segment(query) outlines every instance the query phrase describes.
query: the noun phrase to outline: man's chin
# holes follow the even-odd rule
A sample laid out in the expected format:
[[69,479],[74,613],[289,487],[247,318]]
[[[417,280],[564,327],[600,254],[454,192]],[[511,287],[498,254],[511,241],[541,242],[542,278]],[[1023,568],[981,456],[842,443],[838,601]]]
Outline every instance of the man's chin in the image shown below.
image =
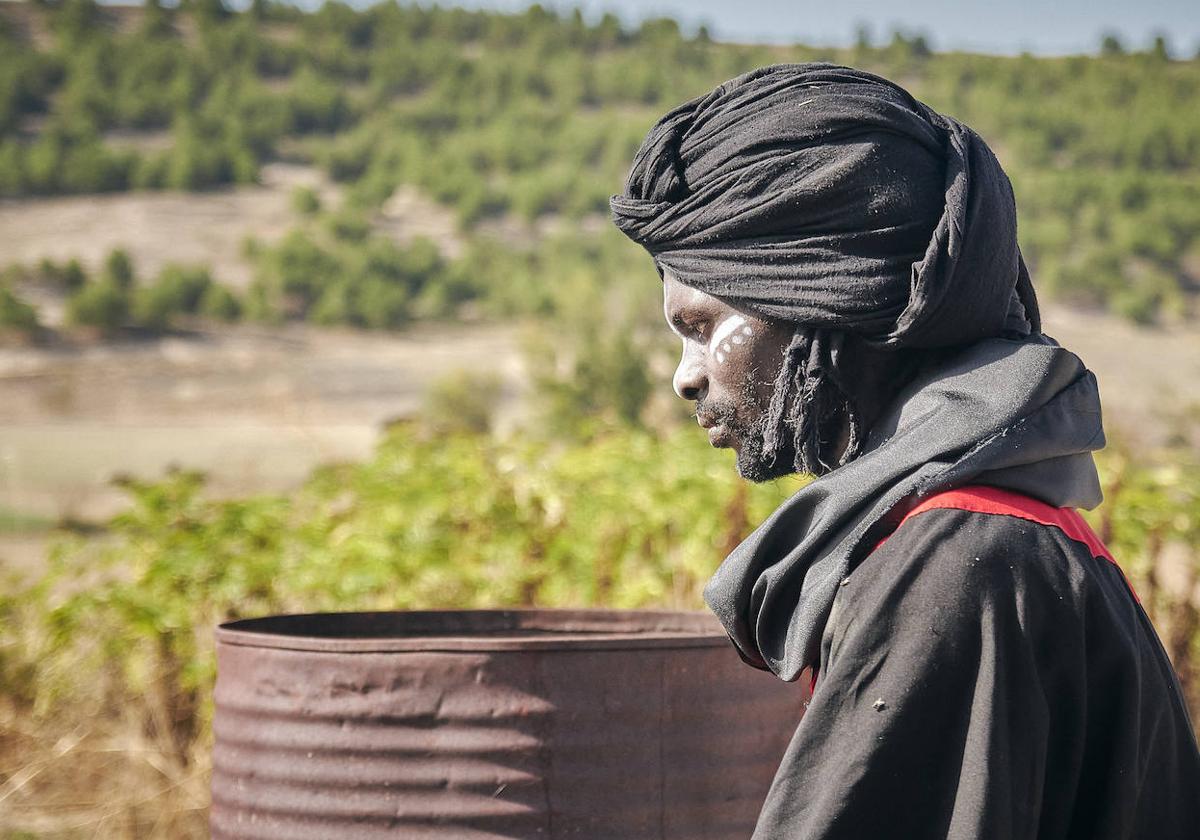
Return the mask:
[[762,483],[780,478],[795,472],[794,467],[790,464],[778,464],[763,455],[763,448],[760,441],[740,441],[729,447],[735,451],[735,463],[739,476],[744,479],[756,483]]
[[758,423],[742,423],[728,417],[722,417],[716,424],[701,423],[707,430],[710,445],[718,449],[730,449],[734,451],[736,469],[743,479],[757,483],[766,482],[795,473],[794,452],[789,445],[786,451],[777,452],[778,457],[769,457],[764,454],[765,443],[762,429]]

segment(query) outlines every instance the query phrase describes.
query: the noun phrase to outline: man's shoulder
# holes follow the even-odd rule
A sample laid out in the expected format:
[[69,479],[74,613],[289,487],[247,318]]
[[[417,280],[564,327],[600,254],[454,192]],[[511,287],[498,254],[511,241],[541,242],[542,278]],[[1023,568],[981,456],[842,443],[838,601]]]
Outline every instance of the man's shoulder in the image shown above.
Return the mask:
[[1096,584],[1087,564],[1109,563],[1091,557],[1085,546],[1077,546],[1057,528],[1018,517],[939,507],[907,519],[893,535],[854,568],[839,588],[826,629],[829,656],[834,658],[874,656],[873,651],[889,651],[914,662],[973,662],[988,645],[1016,645],[1053,653],[1052,638],[1082,640],[1095,602],[1108,601],[1089,597]]
[[857,601],[878,601],[878,608],[903,605],[914,610],[959,608],[973,617],[984,604],[1030,598],[1047,599],[1059,607],[1077,600],[1095,571],[1089,565],[1109,562],[1096,556],[1087,543],[1074,539],[1059,526],[1014,515],[938,506],[908,518],[884,543],[866,557],[848,578],[846,595]]

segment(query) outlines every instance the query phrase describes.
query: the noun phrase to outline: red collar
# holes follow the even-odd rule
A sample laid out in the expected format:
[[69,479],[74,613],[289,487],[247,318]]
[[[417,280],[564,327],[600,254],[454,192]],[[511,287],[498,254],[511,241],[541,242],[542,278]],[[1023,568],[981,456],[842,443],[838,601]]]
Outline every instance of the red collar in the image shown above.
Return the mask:
[[[929,510],[940,509],[954,509],[985,514],[1012,516],[1059,529],[1070,539],[1085,544],[1095,558],[1103,558],[1115,563],[1113,556],[1075,508],[1057,508],[1030,496],[990,486],[973,485],[939,493],[926,499],[910,510],[897,524],[897,529],[911,518]],[[889,537],[889,533],[876,546],[876,551]]]

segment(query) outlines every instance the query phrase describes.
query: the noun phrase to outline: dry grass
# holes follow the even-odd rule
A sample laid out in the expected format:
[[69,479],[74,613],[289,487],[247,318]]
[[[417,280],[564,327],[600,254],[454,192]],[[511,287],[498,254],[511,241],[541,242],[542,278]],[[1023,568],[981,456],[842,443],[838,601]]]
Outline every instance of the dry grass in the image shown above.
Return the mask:
[[49,838],[201,838],[207,836],[209,760],[207,748],[196,749],[191,756],[181,756],[167,740],[154,735],[155,726],[128,716],[124,719],[101,715],[84,718],[90,722],[63,735],[60,728],[31,724],[32,718],[7,708],[0,710],[0,824],[0,836],[29,834]]

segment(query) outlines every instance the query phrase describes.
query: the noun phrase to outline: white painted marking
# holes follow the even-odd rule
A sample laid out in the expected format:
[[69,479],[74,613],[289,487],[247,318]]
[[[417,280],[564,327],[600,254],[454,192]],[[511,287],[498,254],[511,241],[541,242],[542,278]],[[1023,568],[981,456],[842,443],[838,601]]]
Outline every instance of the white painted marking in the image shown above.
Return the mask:
[[730,316],[717,325],[715,330],[713,330],[713,338],[708,343],[709,352],[715,352],[716,348],[720,347],[723,342],[741,326],[746,323],[746,319],[741,316]]

